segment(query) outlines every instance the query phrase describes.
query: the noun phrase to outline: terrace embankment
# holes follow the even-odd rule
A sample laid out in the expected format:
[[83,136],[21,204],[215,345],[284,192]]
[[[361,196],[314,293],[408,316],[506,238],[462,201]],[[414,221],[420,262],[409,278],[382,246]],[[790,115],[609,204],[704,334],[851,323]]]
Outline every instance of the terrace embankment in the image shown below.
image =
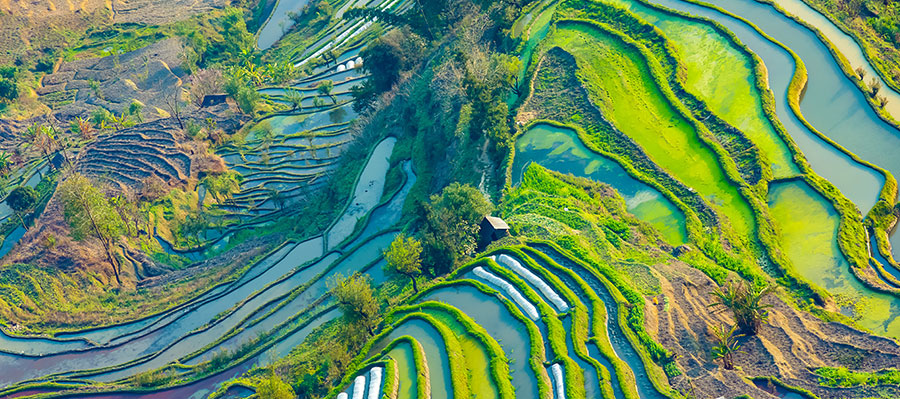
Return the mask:
[[867,334],[836,322],[825,322],[787,304],[776,296],[770,296],[766,303],[772,305],[769,324],[763,326],[758,336],[741,338],[742,352],[736,355],[735,361],[740,371],[728,371],[711,366],[711,346],[708,325],[730,323],[728,312],[715,312],[710,309],[713,299],[711,293],[716,286],[713,281],[698,271],[678,262],[653,268],[653,275],[659,279],[661,291],[645,308],[648,329],[658,337],[659,342],[679,355],[677,362],[688,374],[672,379],[675,384],[692,384],[698,392],[721,392],[748,393],[757,398],[770,396],[760,393],[744,377],[773,376],[788,384],[808,389],[822,398],[864,398],[872,394],[869,388],[846,390],[823,387],[818,385],[816,376],[810,370],[826,366],[851,368],[855,370],[870,371],[891,367],[900,353],[900,347],[893,341]]
[[[193,186],[203,174],[211,172],[218,173],[223,171],[225,167],[224,162],[216,155],[209,153],[205,144],[187,138],[176,121],[171,118],[167,118],[114,132],[99,138],[84,149],[79,155],[75,165],[77,171],[120,188],[125,186],[138,191],[149,180],[158,180],[172,187],[180,187]],[[202,109],[187,119],[203,120],[208,118],[215,121],[218,126],[228,131],[232,131],[239,127],[241,119],[228,110],[227,106],[221,105],[213,109]]]
[[71,117],[87,115],[98,106],[118,113],[125,109],[134,101],[138,101],[147,106],[143,115],[149,119],[161,118],[170,111],[166,111],[166,99],[172,97],[181,90],[182,80],[188,73],[181,68],[184,48],[181,38],[170,38],[150,45],[135,51],[98,58],[89,58],[62,63],[56,71],[43,77],[40,88],[36,90],[40,100],[52,108],[59,118],[65,119]]
[[[628,300],[619,310],[627,315],[617,320],[626,334],[639,334],[643,330],[666,351],[657,362],[673,359],[678,368],[667,367],[670,383],[677,391],[711,397],[747,394],[755,398],[772,397],[748,382],[747,377],[775,377],[787,384],[807,389],[822,398],[860,398],[873,396],[867,388],[849,391],[818,386],[818,376],[809,371],[821,367],[843,367],[860,371],[872,371],[891,367],[900,352],[900,345],[889,339],[878,337],[840,323],[824,321],[792,304],[783,292],[765,297],[763,302],[769,306],[769,323],[763,326],[758,335],[738,338],[743,351],[735,356],[736,370],[725,370],[711,357],[713,342],[710,326],[733,324],[731,313],[711,306],[715,301],[712,292],[719,286],[711,276],[719,276],[714,270],[701,270],[698,251],[683,253],[676,258],[669,255],[669,248],[652,239],[656,233],[640,227],[634,218],[626,214],[624,205],[608,187],[550,172],[537,166],[528,168],[520,186],[510,193],[505,217],[522,238],[540,238],[559,243],[574,260],[559,263],[580,275],[572,262],[583,261],[582,270],[599,270]],[[593,197],[571,195],[577,186],[580,191],[594,193]],[[555,211],[540,205],[550,203],[569,212]],[[648,343],[642,339],[641,344],[628,339],[641,352]],[[615,302],[622,300],[614,293]]]

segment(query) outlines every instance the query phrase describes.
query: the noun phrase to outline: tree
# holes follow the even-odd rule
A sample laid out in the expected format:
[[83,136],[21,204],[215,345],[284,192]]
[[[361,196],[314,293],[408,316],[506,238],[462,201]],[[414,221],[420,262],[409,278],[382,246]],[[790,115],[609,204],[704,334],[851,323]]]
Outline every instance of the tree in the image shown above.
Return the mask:
[[184,130],[184,124],[182,118],[182,105],[180,89],[179,87],[177,91],[172,93],[165,96],[165,104],[168,109],[170,116],[176,119],[180,129]]
[[873,77],[871,80],[870,84],[871,90],[871,95],[872,97],[876,97],[880,90],[882,86],[880,81]]
[[721,307],[731,310],[741,332],[747,335],[755,335],[758,333],[762,323],[768,319],[768,309],[771,305],[761,303],[761,299],[773,290],[771,286],[751,287],[743,281],[737,285],[729,283],[724,290],[718,288],[712,294],[718,300],[710,305],[710,307]]
[[[127,115],[134,116],[138,123],[143,123],[143,118],[141,113],[145,105],[141,102],[135,99],[129,104],[127,111]],[[122,113],[125,114],[125,112]]]
[[189,96],[192,103],[199,108],[202,104],[203,100],[206,95],[215,94],[221,92],[222,88],[222,71],[215,69],[205,69],[196,72],[189,77],[190,85]]
[[90,118],[93,123],[98,129],[102,130],[108,127],[108,124],[111,120],[112,114],[107,110],[105,108],[99,107],[92,112]]
[[271,201],[276,206],[278,210],[283,210],[287,202],[288,198],[279,190],[273,189],[269,189],[266,193],[266,201]]
[[380,308],[371,285],[371,277],[367,275],[355,274],[345,278],[339,272],[329,281],[328,286],[339,307],[350,322],[365,329],[370,337],[375,335],[374,328],[377,323],[377,319]]
[[18,69],[12,66],[2,66],[0,69],[0,103],[8,103],[16,100],[20,94],[17,81]]
[[739,334],[735,334],[738,326],[734,325],[729,328],[724,325],[714,326],[709,326],[714,336],[714,345],[712,349],[712,355],[714,359],[722,359],[723,367],[727,370],[734,370],[734,365],[733,358],[735,354],[740,352],[740,344],[737,339],[743,335]]
[[187,238],[193,237],[195,243],[199,244],[201,240],[200,239],[202,233],[210,227],[210,220],[206,213],[202,212],[197,213],[199,214],[186,216],[185,220],[179,225],[179,232],[182,237]]
[[399,234],[392,242],[389,248],[383,252],[384,257],[387,263],[385,267],[386,271],[402,275],[411,279],[413,287],[415,293],[418,293],[417,283],[416,279],[422,272],[421,265],[422,243],[412,237],[407,237],[403,234]]
[[27,227],[24,222],[23,214],[31,210],[36,204],[39,198],[38,194],[31,186],[18,186],[9,194],[6,200],[9,207],[14,210],[17,214],[23,227],[27,230]]
[[285,90],[284,97],[286,101],[290,104],[293,110],[302,110],[302,103],[304,96],[296,89],[289,88]]
[[256,396],[261,399],[291,399],[295,398],[295,393],[292,387],[286,383],[272,371],[270,371],[269,375],[258,384]]
[[489,214],[493,207],[483,194],[474,187],[457,183],[453,183],[442,191],[441,195],[433,195],[430,199],[430,203],[425,205],[425,211],[426,219],[422,230],[425,258],[431,274],[436,275],[448,272],[460,264],[465,257],[470,255],[476,250],[477,236],[480,228],[479,224],[484,215]]
[[208,193],[213,196],[217,203],[221,204],[223,200],[230,198],[232,194],[240,190],[240,184],[241,176],[239,173],[232,171],[226,171],[228,172],[206,176],[201,182],[206,188]]
[[62,203],[64,218],[71,228],[71,234],[74,240],[82,240],[90,236],[96,238],[102,245],[106,253],[107,259],[113,269],[117,282],[121,284],[118,267],[113,251],[113,241],[121,235],[124,227],[115,210],[101,191],[86,177],[78,173],[73,173],[60,184],[58,190],[60,202]]
[[317,90],[320,94],[325,95],[331,98],[334,104],[336,104],[336,98],[332,94],[333,89],[334,85],[333,81],[329,80],[323,80],[317,85]]
[[5,173],[9,168],[11,164],[11,159],[9,154],[5,151],[0,150],[0,171],[2,171],[5,175]]

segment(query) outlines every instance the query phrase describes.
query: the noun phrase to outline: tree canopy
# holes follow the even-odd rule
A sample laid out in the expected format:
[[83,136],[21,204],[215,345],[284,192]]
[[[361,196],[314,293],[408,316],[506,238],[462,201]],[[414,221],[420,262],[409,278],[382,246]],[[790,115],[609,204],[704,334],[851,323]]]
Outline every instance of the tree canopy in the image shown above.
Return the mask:
[[430,199],[430,203],[425,205],[426,218],[422,231],[427,263],[432,274],[442,274],[450,271],[461,263],[468,256],[474,252],[476,248],[480,222],[484,215],[489,214],[494,207],[479,190],[469,185],[464,185],[457,183],[453,183],[444,189],[440,195],[433,195]]
[[421,263],[421,257],[423,249],[421,242],[412,237],[407,237],[401,232],[392,242],[389,248],[383,252],[386,263],[385,269],[389,272],[399,274],[407,277],[411,279],[413,284],[414,292],[418,292],[416,281],[416,277],[422,274]]
[[59,199],[63,207],[63,215],[71,230],[71,236],[76,240],[82,240],[88,237],[92,237],[98,239],[104,247],[109,262],[119,281],[119,274],[112,250],[112,241],[123,234],[125,228],[115,209],[110,203],[104,194],[86,177],[78,173],[74,173],[66,178],[59,186],[58,191]]
[[371,285],[371,276],[356,274],[345,278],[339,273],[334,275],[328,285],[331,293],[337,302],[338,306],[351,323],[359,326],[365,329],[369,335],[374,335],[374,330],[380,308]]

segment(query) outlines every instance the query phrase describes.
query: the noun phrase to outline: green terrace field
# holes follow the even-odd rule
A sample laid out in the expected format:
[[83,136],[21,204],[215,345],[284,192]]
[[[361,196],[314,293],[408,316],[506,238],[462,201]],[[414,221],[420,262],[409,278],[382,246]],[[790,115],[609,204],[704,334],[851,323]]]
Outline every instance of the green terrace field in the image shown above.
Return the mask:
[[[0,399],[13,398],[506,399],[899,398],[900,288],[897,181],[900,128],[894,110],[896,76],[884,76],[892,60],[872,60],[887,43],[853,21],[833,21],[841,13],[817,0],[786,1],[610,0],[531,0],[504,2],[326,0],[308,3],[280,0],[242,3],[216,19],[201,14],[203,32],[177,32],[196,50],[179,89],[196,103],[205,82],[228,93],[215,110],[176,101],[146,122],[123,110],[98,126],[96,137],[74,133],[88,121],[74,118],[70,128],[13,149],[21,122],[0,122],[0,159],[13,158],[0,180],[0,260]],[[863,4],[885,30],[891,7]],[[124,220],[118,236],[104,237],[96,222]],[[28,207],[18,204],[25,186],[35,189]],[[81,172],[89,183],[72,193]]]

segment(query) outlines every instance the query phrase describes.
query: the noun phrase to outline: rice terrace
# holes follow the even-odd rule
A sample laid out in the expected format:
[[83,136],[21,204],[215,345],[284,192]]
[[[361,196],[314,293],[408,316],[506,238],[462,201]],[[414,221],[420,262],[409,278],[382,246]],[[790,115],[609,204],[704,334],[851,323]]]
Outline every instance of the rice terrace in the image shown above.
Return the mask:
[[515,399],[844,399],[900,398],[900,15],[900,1],[880,0],[0,0],[0,398],[197,399]]

